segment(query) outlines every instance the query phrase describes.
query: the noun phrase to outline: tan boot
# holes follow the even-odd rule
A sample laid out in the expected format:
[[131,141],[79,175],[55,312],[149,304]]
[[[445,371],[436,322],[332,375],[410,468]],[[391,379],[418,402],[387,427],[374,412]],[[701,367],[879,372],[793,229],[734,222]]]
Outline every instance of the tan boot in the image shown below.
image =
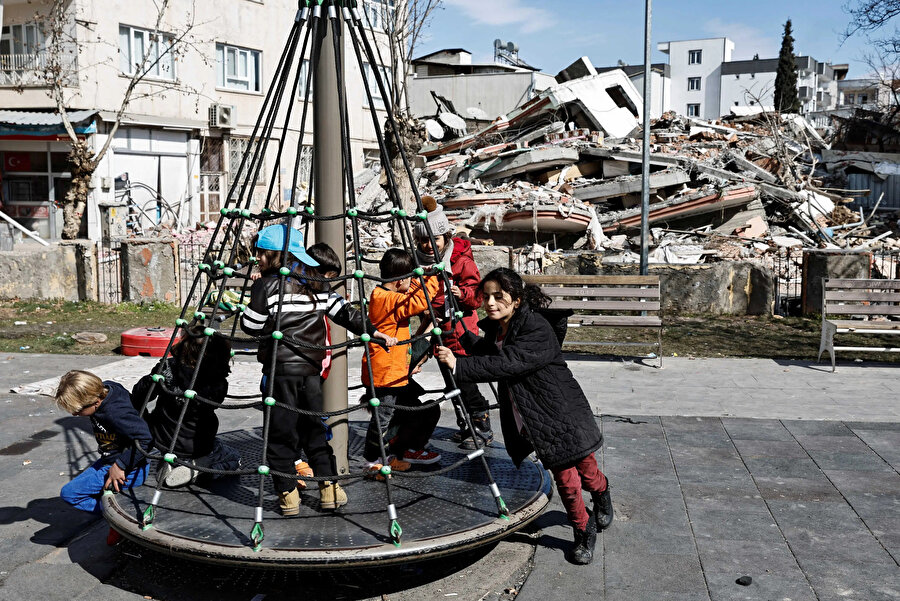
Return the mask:
[[325,481],[319,484],[322,509],[336,509],[346,504],[348,500],[346,493],[339,484]]
[[299,514],[301,501],[299,491],[296,488],[290,491],[278,493],[281,512],[283,516],[295,516]]

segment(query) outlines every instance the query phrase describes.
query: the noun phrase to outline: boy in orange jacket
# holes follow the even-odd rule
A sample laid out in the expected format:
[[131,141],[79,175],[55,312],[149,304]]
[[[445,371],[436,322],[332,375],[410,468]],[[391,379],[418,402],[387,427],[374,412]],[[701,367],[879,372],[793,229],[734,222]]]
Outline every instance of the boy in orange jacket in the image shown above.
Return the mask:
[[[374,386],[376,396],[382,403],[376,408],[381,426],[380,432],[373,413],[367,432],[363,456],[372,468],[380,467],[381,440],[401,457],[388,456],[388,464],[396,471],[405,471],[412,464],[431,464],[440,460],[440,455],[425,448],[440,417],[440,409],[436,406],[429,410],[416,412],[402,411],[395,413],[393,405],[418,406],[423,389],[410,378],[410,344],[387,348],[370,344],[371,372],[365,353],[362,362],[362,381],[367,387]],[[387,280],[372,291],[369,302],[369,320],[376,329],[388,336],[404,340],[410,338],[410,317],[428,311],[430,301],[439,290],[440,283],[437,277],[426,277],[424,291],[419,280],[403,276],[412,273],[415,266],[411,255],[403,249],[388,249],[379,262],[381,279]],[[362,400],[368,401],[369,393]]]

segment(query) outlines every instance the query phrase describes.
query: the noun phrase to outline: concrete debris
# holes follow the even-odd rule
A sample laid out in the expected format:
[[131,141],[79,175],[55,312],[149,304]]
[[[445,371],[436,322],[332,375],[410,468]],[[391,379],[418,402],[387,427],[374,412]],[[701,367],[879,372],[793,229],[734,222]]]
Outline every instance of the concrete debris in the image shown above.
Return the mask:
[[[556,250],[603,250],[603,262],[636,262],[640,248],[642,175],[641,96],[621,69],[598,74],[584,57],[563,71],[555,84],[488,124],[457,114],[469,127],[452,138],[449,129],[421,147],[422,166],[415,173],[421,192],[436,197],[455,226],[475,243],[502,244],[518,248],[519,268],[539,271]],[[858,209],[852,204],[871,190],[852,190],[847,181],[859,173],[885,182],[900,175],[900,154],[870,152],[871,148],[837,150],[815,125],[800,115],[780,115],[767,107],[734,107],[723,119],[709,121],[668,112],[651,123],[649,157],[651,262],[685,264],[770,256],[782,249],[797,246],[842,249],[900,246],[896,214]],[[389,208],[388,195],[373,184],[373,174],[357,174],[357,192],[361,209]],[[383,247],[399,240],[388,222],[366,226],[367,243]]]

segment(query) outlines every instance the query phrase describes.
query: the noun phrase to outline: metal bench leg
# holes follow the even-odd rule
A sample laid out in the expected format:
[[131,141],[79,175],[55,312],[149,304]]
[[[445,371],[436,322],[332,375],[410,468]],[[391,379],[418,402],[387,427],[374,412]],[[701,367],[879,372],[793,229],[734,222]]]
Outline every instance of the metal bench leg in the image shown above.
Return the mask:
[[833,340],[837,329],[835,325],[827,321],[823,321],[819,353],[818,354],[817,363],[821,360],[823,352],[827,351],[830,356],[832,367],[832,373],[836,370],[835,361]]
[[658,331],[658,341],[657,345],[658,353],[658,369],[662,369],[662,363],[663,357],[661,345],[661,339],[662,327]]

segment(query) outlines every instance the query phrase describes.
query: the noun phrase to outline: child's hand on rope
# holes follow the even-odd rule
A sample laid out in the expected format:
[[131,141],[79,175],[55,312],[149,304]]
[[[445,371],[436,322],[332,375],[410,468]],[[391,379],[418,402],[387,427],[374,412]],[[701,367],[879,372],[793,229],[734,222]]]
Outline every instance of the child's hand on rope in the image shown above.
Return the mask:
[[458,285],[453,284],[450,289],[453,296],[457,298],[461,298],[462,296],[462,292]]
[[383,341],[385,347],[389,348],[395,346],[398,342],[398,338],[388,336],[380,332],[376,331],[372,336],[372,337]]
[[442,346],[436,346],[434,353],[438,361],[448,366],[451,371],[455,369],[457,358],[449,348]]

